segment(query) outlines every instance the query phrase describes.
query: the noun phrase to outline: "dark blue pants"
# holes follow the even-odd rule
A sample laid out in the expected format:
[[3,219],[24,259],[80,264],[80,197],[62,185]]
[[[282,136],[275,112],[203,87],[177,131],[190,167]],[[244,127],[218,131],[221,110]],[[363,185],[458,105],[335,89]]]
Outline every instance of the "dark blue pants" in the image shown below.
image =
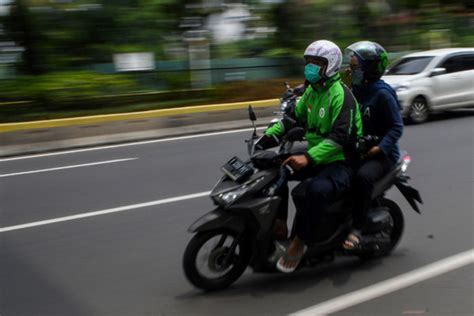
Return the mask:
[[367,212],[370,206],[372,196],[374,189],[374,183],[385,175],[393,168],[394,164],[391,159],[388,158],[384,155],[378,155],[377,157],[363,162],[361,166],[358,169],[354,178],[353,185],[354,202],[353,217],[353,227],[359,230],[363,230],[366,223]]
[[345,193],[350,187],[353,174],[353,169],[344,162],[336,162],[310,169],[303,169],[296,178],[300,180],[306,176],[306,180],[296,186],[292,192],[293,199],[297,210],[293,233],[303,240],[308,241],[314,240],[318,230],[324,223],[324,215],[329,206]]

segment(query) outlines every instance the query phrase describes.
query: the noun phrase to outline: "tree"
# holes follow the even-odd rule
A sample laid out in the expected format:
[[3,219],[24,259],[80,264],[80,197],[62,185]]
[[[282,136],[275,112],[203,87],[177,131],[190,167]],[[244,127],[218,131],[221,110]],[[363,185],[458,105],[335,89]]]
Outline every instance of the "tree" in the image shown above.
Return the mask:
[[111,62],[113,54],[118,52],[139,51],[151,51],[160,57],[164,57],[162,50],[166,35],[177,30],[180,15],[184,9],[184,1],[158,0],[105,0],[99,5],[90,4],[90,1],[58,2],[53,2],[46,0],[16,0],[12,6],[11,12],[5,19],[5,29],[9,36],[25,49],[22,62],[18,66],[23,73],[36,74],[48,72],[83,68],[93,63]]
[[36,27],[34,18],[30,13],[24,0],[17,0],[11,5],[10,14],[3,19],[3,23],[8,37],[15,41],[18,45],[24,48],[23,58],[21,63],[18,66],[21,73],[38,74],[44,72],[41,62],[40,44],[42,39],[42,36]]

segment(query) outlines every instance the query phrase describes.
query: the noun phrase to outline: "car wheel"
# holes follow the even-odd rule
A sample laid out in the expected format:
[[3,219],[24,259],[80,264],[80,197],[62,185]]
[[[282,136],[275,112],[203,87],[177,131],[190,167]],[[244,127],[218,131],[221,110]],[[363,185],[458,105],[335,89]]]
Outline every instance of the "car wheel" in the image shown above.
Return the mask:
[[420,96],[414,99],[411,105],[410,110],[409,117],[411,122],[417,124],[423,123],[424,122],[428,119],[429,113],[429,109],[428,104],[425,98]]

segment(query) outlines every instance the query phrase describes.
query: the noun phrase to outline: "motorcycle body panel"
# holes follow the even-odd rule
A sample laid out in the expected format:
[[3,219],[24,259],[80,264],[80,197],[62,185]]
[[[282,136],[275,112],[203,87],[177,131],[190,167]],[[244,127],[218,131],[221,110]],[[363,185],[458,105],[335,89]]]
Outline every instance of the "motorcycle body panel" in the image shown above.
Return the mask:
[[[259,193],[271,182],[275,180],[278,175],[278,170],[272,169],[267,170],[258,170],[245,181],[250,183],[252,180],[261,179],[261,181],[248,192],[240,198],[234,203],[238,203],[240,201],[250,199],[254,194]],[[238,183],[225,176],[215,185],[215,186],[212,190],[210,195],[213,199],[220,194],[222,194],[234,190],[238,189],[243,183]],[[228,208],[233,204],[222,206]]]
[[421,212],[416,202],[418,202],[422,204],[422,200],[420,195],[418,191],[404,182],[400,181],[395,184],[396,186],[408,202],[413,209],[414,210],[418,213],[421,214]]
[[217,208],[202,216],[193,223],[187,230],[192,233],[207,231],[217,229],[229,229],[240,233],[244,231],[246,224],[243,218],[227,211],[221,208]]
[[281,198],[277,196],[272,197],[259,198],[235,204],[229,207],[227,210],[236,214],[241,213],[248,215],[248,214],[252,214],[253,218],[255,218],[258,224],[259,229],[263,231],[269,231],[276,217],[277,213],[276,211],[281,202]]
[[385,207],[376,207],[370,209],[368,213],[366,222],[366,226],[363,232],[365,234],[375,234],[385,229],[390,223],[390,215],[388,211],[387,211]]

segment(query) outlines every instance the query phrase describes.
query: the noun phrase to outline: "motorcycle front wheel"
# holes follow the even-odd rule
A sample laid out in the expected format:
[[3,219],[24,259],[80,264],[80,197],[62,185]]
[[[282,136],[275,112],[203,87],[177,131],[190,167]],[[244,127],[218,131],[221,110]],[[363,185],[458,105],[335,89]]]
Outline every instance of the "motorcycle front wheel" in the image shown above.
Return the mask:
[[197,233],[190,241],[184,253],[183,262],[183,266],[186,277],[193,285],[201,289],[209,291],[221,289],[228,287],[242,275],[250,261],[251,253],[250,246],[235,232],[227,230],[215,230]]

